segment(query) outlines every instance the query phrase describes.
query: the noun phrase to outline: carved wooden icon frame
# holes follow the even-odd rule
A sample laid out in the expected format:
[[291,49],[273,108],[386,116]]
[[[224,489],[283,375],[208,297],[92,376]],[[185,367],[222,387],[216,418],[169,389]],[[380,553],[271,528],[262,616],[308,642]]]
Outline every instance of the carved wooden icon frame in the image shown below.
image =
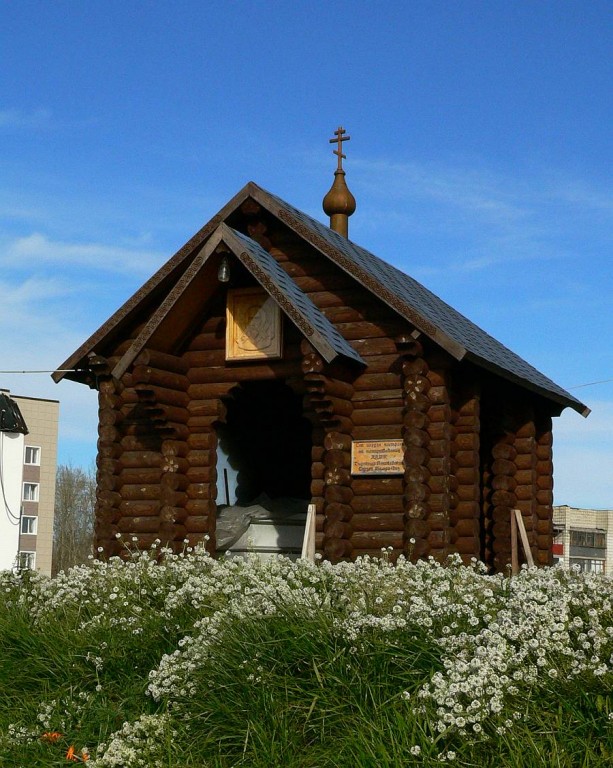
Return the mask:
[[226,329],[226,361],[243,361],[263,359],[279,359],[282,355],[282,321],[280,307],[268,293],[259,287],[230,289],[227,294]]

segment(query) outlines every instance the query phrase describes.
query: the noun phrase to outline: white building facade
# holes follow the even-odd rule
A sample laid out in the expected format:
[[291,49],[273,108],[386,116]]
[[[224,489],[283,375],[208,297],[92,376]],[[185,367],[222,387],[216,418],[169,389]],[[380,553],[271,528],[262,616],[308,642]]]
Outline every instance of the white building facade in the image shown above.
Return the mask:
[[553,550],[554,562],[560,562],[567,567],[574,566],[584,571],[591,572],[613,574],[613,510],[601,510],[574,508],[565,505],[553,507],[554,539]]
[[18,567],[36,569],[50,576],[52,565],[53,537],[59,408],[59,401],[13,395],[6,390],[0,390],[0,466],[3,494],[0,498],[0,570]]

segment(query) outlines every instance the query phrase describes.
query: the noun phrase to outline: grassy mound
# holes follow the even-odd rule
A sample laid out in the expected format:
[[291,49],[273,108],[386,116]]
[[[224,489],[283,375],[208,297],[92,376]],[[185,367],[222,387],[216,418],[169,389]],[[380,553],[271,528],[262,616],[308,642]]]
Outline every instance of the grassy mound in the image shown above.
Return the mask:
[[510,768],[542,766],[609,766],[613,757],[613,582],[605,577],[558,569],[526,570],[512,579],[484,574],[479,565],[398,562],[394,567],[383,558],[347,564],[244,560],[213,561],[202,549],[180,555],[134,552],[128,560],[96,561],[50,579],[32,573],[0,575],[0,766],[46,767],[84,761],[94,768],[190,768],[350,766],[378,767],[453,765]]

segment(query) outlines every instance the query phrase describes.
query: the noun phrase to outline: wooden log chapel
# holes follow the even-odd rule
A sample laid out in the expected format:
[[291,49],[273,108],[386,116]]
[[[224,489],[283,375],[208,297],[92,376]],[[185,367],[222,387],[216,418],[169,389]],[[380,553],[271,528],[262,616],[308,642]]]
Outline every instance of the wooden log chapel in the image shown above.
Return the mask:
[[568,406],[587,416],[588,408],[414,280],[348,239],[348,220],[356,204],[344,181],[342,142],[349,138],[340,127],[334,140],[338,162],[333,185],[323,201],[330,228],[250,182],[60,367],[56,381],[65,376],[97,389],[99,401],[98,471],[96,542],[110,556],[121,549],[115,535],[136,536],[142,548],[159,539],[177,549],[208,536],[208,549],[217,552],[224,508],[249,509],[260,500],[283,518],[283,499],[290,499],[295,522],[296,499],[316,506],[316,550],[332,561],[380,554],[383,548],[415,558],[458,553],[467,561],[476,556],[494,570],[503,570],[511,560],[511,509],[520,509],[535,563],[551,563],[553,486],[552,419]]

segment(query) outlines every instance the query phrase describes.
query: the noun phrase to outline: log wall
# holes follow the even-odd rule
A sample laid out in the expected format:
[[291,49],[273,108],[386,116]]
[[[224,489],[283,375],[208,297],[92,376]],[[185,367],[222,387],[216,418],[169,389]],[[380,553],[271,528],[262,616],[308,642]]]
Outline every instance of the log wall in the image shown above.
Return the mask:
[[[414,341],[415,329],[323,255],[298,240],[288,228],[250,204],[230,224],[256,238],[364,359],[367,367],[328,365],[287,317],[284,321],[283,359],[228,364],[225,359],[225,296],[222,285],[174,353],[145,348],[119,383],[104,375],[99,376],[98,485],[96,539],[110,555],[120,550],[114,534],[137,537],[139,546],[148,546],[157,538],[177,549],[209,536],[209,548],[214,552],[217,485],[217,427],[224,422],[232,398],[247,381],[283,380],[303,399],[303,413],[312,424],[310,493],[317,510],[316,549],[332,561],[379,553],[384,548],[416,558],[431,555],[442,561],[454,550],[467,562],[476,555],[499,571],[510,561],[510,510],[520,508],[534,556],[541,565],[551,561],[553,487],[551,421],[542,402],[467,364],[454,362],[429,340]],[[402,439],[405,462],[404,476],[359,477],[351,475],[351,442],[368,439]],[[110,370],[128,348],[143,326],[144,320],[108,350]],[[253,278],[241,267],[232,274],[236,286],[253,284]]]

